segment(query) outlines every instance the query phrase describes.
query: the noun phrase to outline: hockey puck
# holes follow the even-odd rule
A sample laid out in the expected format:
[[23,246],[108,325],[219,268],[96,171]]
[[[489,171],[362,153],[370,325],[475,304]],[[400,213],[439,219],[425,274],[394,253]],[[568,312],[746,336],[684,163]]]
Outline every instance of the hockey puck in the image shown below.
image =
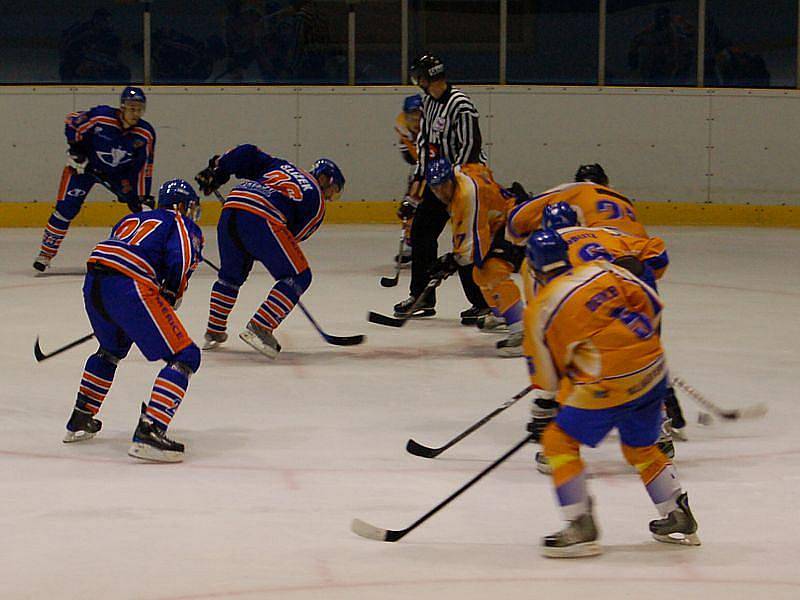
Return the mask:
[[703,412],[699,412],[697,419],[698,424],[705,426],[710,426],[713,420],[712,416],[708,413]]

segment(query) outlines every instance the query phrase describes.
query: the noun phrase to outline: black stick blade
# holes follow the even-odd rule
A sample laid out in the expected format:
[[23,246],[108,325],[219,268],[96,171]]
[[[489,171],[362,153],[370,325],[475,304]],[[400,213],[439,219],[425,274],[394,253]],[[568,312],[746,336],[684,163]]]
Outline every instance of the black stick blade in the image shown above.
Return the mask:
[[399,531],[390,530],[379,528],[356,518],[351,522],[351,530],[358,535],[365,538],[380,541],[393,542],[398,540],[404,536],[406,532],[405,530]]
[[418,443],[414,439],[409,439],[406,446],[406,451],[414,455],[426,458],[434,458],[442,452],[442,449],[436,449],[425,446]]
[[34,355],[37,362],[40,362],[46,358],[46,356],[41,350],[39,341],[39,337],[38,335],[35,342],[34,351]]
[[335,336],[327,334],[324,339],[329,343],[333,345],[344,346],[350,346],[362,344],[366,340],[366,336],[361,334],[350,336]]
[[371,311],[368,314],[368,321],[372,323],[388,326],[395,327],[402,327],[405,323],[407,319],[403,319],[391,317],[378,313]]
[[381,277],[380,282],[381,287],[394,287],[398,285],[399,279],[399,274],[394,277]]

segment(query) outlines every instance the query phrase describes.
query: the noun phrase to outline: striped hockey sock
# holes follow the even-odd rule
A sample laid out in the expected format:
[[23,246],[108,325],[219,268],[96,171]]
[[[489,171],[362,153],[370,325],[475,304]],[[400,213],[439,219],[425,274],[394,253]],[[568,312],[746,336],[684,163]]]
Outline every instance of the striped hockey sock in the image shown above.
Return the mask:
[[49,219],[44,231],[39,253],[52,259],[56,255],[69,227],[70,222],[64,219],[55,211]]
[[93,354],[87,360],[79,388],[76,406],[95,415],[99,412],[112,384],[117,365],[111,362],[99,354]]
[[252,321],[262,327],[271,331],[277,328],[294,307],[297,300],[297,296],[288,283],[279,280],[272,289],[267,297],[253,316]]
[[159,429],[166,430],[175,414],[188,388],[189,379],[185,373],[168,365],[160,371],[155,381],[145,413]]
[[236,302],[239,290],[238,287],[233,286],[218,280],[212,287],[209,316],[207,327],[208,333],[225,333],[227,326],[227,319]]

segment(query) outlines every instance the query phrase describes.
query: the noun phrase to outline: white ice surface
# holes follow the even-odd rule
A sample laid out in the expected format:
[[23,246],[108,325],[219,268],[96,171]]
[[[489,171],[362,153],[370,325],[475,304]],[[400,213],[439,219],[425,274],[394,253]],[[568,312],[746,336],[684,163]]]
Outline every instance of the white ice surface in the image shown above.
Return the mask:
[[[121,365],[101,414],[104,429],[93,441],[70,445],[60,443],[85,359],[96,348],[92,342],[36,365],[31,348],[38,333],[45,352],[90,332],[82,306],[80,273],[89,248],[107,231],[85,228],[71,231],[49,277],[35,277],[30,266],[38,246],[40,230],[0,230],[0,296],[4,323],[0,362],[0,598],[191,598],[458,599],[544,598],[639,599],[800,599],[800,449],[797,381],[800,374],[800,234],[797,230],[672,228],[653,231],[666,239],[673,263],[662,286],[666,303],[665,340],[673,370],[725,408],[767,401],[770,414],[758,421],[697,426],[698,407],[682,393],[691,440],[678,446],[677,466],[700,524],[701,548],[668,547],[651,540],[646,523],[656,515],[636,475],[625,465],[614,438],[586,454],[605,555],[592,559],[557,561],[538,556],[538,539],[561,526],[548,479],[534,471],[531,448],[524,450],[401,541],[391,544],[361,539],[348,530],[354,516],[381,527],[403,529],[523,437],[528,403],[519,403],[434,461],[406,454],[406,439],[441,445],[527,385],[523,361],[493,357],[494,336],[461,326],[456,316],[466,305],[456,280],[443,286],[436,319],[393,329],[366,323],[367,310],[387,311],[407,293],[407,272],[394,290],[378,286],[380,275],[391,275],[397,228],[380,226],[326,226],[305,245],[315,277],[304,303],[331,334],[367,333],[366,345],[349,348],[327,346],[298,310],[277,332],[285,351],[272,363],[235,338],[272,283],[259,267],[243,289],[231,319],[232,340],[224,351],[206,354],[170,431],[188,446],[184,464],[144,465],[125,455],[141,400],[146,399],[159,365],[146,362],[136,350]],[[213,273],[202,267],[193,279],[179,314],[196,340],[203,334]],[[208,257],[217,258],[214,231],[208,227]]]

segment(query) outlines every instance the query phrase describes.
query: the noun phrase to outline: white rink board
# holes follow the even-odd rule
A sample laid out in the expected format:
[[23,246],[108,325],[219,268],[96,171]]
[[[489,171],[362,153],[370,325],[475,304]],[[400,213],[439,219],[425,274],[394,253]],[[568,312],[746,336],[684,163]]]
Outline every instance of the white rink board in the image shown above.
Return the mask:
[[[93,441],[67,446],[60,442],[86,356],[96,348],[89,343],[37,365],[30,351],[37,333],[47,351],[89,332],[80,296],[82,264],[92,244],[107,232],[96,228],[71,231],[49,277],[35,278],[30,269],[40,230],[0,230],[0,292],[5,318],[5,342],[0,348],[0,470],[1,494],[0,598],[103,598],[175,600],[213,598],[467,600],[534,598],[788,600],[800,597],[797,497],[800,493],[797,389],[800,285],[800,235],[790,230],[716,229],[653,229],[666,239],[672,261],[664,283],[666,344],[673,370],[721,405],[731,408],[765,400],[771,410],[764,420],[702,428],[694,424],[698,408],[682,394],[691,441],[679,444],[677,466],[700,523],[701,548],[668,547],[650,539],[646,523],[656,515],[637,477],[624,463],[614,439],[586,454],[606,554],[590,560],[556,561],[538,556],[538,538],[561,527],[549,480],[534,470],[531,448],[516,456],[400,542],[390,544],[360,539],[348,530],[353,517],[396,530],[407,526],[523,437],[528,411],[524,400],[434,461],[405,453],[406,439],[440,446],[526,385],[524,361],[494,358],[491,346],[497,338],[459,325],[456,314],[465,307],[457,281],[448,281],[441,293],[438,318],[398,330],[367,324],[368,309],[386,311],[406,293],[407,273],[393,291],[378,286],[379,276],[390,275],[397,234],[395,227],[326,226],[305,245],[315,277],[304,303],[331,334],[367,333],[367,344],[349,349],[327,346],[301,314],[292,314],[277,333],[285,351],[271,363],[235,339],[224,353],[206,354],[170,431],[189,448],[185,464],[141,465],[125,455],[141,401],[146,398],[159,365],[148,363],[135,351],[122,364],[102,412],[103,430]],[[203,332],[213,272],[202,267],[193,279],[179,315],[197,340]],[[256,267],[230,319],[235,333],[263,297],[272,280]],[[213,229],[208,229],[208,257],[217,259]]]

